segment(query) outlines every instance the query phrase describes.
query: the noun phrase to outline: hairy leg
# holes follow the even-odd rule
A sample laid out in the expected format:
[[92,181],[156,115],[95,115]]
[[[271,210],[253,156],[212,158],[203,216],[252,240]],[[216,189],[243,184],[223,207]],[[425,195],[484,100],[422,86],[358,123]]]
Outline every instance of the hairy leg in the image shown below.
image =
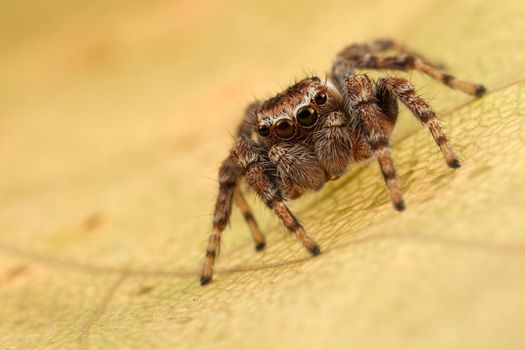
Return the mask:
[[209,238],[200,280],[201,286],[211,282],[215,260],[219,253],[220,247],[221,235],[229,221],[232,207],[234,190],[237,183],[237,169],[230,155],[222,164],[219,171],[219,194],[215,206],[212,232]]
[[440,148],[448,165],[452,168],[457,168],[461,166],[457,156],[453,150],[447,137],[435,114],[427,103],[420,97],[416,93],[413,87],[406,79],[393,76],[380,78],[377,82],[377,90],[387,90],[401,101],[413,114],[418,120],[428,127],[436,143]]
[[280,191],[272,177],[268,172],[272,171],[276,172],[274,168],[268,169],[269,160],[267,157],[267,149],[263,146],[258,145],[254,142],[248,139],[239,139],[233,150],[233,154],[240,168],[244,171],[247,182],[254,191],[284,224],[292,234],[296,236],[307,250],[314,256],[320,254],[320,249],[316,242],[308,235],[297,219],[286,206]]
[[[236,204],[240,209],[251,231],[255,243],[255,247],[257,251],[263,250],[266,245],[264,234],[260,230],[249,206],[245,199],[241,189],[240,184],[238,184],[234,193],[234,200]],[[252,139],[255,121],[255,111],[260,105],[260,101],[255,101],[246,108],[244,118],[239,127],[237,132],[237,136],[249,139]]]
[[[424,73],[440,81],[449,87],[460,90],[471,95],[479,96],[483,95],[486,91],[485,87],[479,84],[470,83],[459,79],[445,72],[436,65],[430,63],[418,54],[391,40],[385,39],[381,39],[370,43],[351,45],[343,49],[336,57],[332,71],[333,78],[337,82],[341,81],[342,74],[351,74],[350,69],[361,68],[375,69],[412,70],[416,70]],[[397,51],[395,55],[388,55],[380,54],[389,50]]]
[[372,83],[366,75],[350,75],[345,78],[345,84],[344,91],[350,113],[356,113],[363,125],[363,131],[368,143],[378,162],[385,182],[389,190],[392,202],[395,208],[400,211],[405,210],[405,205],[400,188],[397,182],[395,170],[390,150],[388,138],[389,130],[393,129],[393,122],[390,117],[385,115],[377,104]]
[[392,132],[396,122],[397,122],[398,110],[398,105],[396,96],[383,86],[376,86],[375,93],[376,102],[379,107],[385,116],[387,116],[390,121],[391,128],[390,132]]
[[[363,67],[362,61],[365,56],[374,54],[383,53],[388,51],[392,51],[399,55],[405,55],[416,56],[423,59],[421,55],[390,39],[384,38],[368,42],[350,45],[346,47],[341,51],[337,55],[332,68],[331,76],[341,90],[344,85],[344,79],[347,75],[351,75],[355,74],[354,68],[375,68],[373,67]],[[439,66],[428,63],[435,67]]]
[[235,188],[234,195],[234,200],[236,204],[240,209],[242,213],[244,218],[250,229],[255,244],[255,248],[258,252],[262,250],[266,247],[266,242],[264,234],[260,230],[251,210],[245,198],[239,185]]

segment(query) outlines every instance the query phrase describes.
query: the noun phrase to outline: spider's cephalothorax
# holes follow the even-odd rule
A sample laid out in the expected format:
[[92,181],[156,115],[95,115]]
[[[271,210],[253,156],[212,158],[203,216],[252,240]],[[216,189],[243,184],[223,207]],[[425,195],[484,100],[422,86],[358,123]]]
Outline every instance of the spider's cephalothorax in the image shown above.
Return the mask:
[[219,193],[215,208],[213,230],[210,236],[200,281],[204,285],[212,280],[214,262],[219,250],[221,233],[228,223],[234,200],[241,210],[251,230],[257,251],[265,248],[265,237],[259,229],[238,184],[243,177],[258,196],[282,221],[291,233],[295,234],[307,250],[314,256],[320,254],[320,248],[306,232],[285,204],[285,200],[299,198],[304,192],[320,190],[325,182],[339,178],[351,163],[375,157],[379,164],[394,207],[401,211],[405,206],[396,176],[390,151],[389,138],[396,122],[398,111],[397,100],[405,105],[420,122],[426,125],[443,154],[446,162],[452,168],[458,168],[460,164],[435,114],[426,102],[417,95],[413,87],[406,79],[395,76],[385,76],[374,82],[365,75],[355,73],[354,69],[359,68],[405,70],[419,70],[451,87],[479,97],[486,91],[483,86],[459,80],[424,60],[421,56],[390,40],[384,39],[368,43],[348,46],[337,55],[327,82],[315,77],[307,78],[293,85],[283,92],[267,100],[254,102],[247,109],[244,120],[238,130],[236,142],[219,170]]

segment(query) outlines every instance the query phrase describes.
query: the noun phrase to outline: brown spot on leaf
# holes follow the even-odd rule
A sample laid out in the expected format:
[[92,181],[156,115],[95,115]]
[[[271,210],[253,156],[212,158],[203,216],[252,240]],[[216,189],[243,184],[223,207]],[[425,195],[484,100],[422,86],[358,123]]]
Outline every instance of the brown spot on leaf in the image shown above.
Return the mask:
[[143,286],[138,290],[137,295],[143,295],[148,294],[154,290],[155,288],[156,287],[151,285],[149,286]]
[[19,264],[7,270],[7,271],[4,278],[5,282],[11,282],[26,273],[28,269],[28,266],[23,264]]
[[82,225],[85,231],[91,232],[97,229],[107,222],[107,218],[104,214],[100,213],[94,213],[86,218],[83,223]]

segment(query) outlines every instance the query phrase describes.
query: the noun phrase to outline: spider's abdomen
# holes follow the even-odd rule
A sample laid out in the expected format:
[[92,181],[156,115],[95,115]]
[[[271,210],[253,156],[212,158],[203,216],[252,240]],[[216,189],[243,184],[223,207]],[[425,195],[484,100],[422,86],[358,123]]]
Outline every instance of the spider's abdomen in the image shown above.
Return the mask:
[[283,143],[273,146],[270,150],[268,155],[271,161],[276,165],[278,180],[285,196],[293,199],[301,196],[304,192],[320,190],[326,181],[326,174],[321,164],[312,150],[308,146],[301,144],[294,144]]
[[334,112],[324,117],[319,129],[314,133],[314,149],[317,157],[322,166],[330,176],[341,176],[345,171],[352,158],[352,142],[348,122],[343,113],[339,112]]

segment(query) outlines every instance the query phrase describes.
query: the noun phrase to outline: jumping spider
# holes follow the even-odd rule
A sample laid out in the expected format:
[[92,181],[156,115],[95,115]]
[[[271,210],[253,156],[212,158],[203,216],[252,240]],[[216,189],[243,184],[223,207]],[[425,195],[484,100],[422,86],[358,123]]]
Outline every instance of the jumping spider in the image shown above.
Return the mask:
[[219,170],[219,194],[215,206],[213,229],[209,239],[200,281],[203,286],[212,280],[214,261],[219,252],[221,235],[229,221],[233,200],[241,210],[253,236],[256,250],[265,249],[265,237],[260,230],[242,193],[239,183],[243,176],[251,188],[313,256],[320,254],[320,247],[307,233],[285,204],[286,199],[296,199],[306,192],[320,190],[327,181],[337,179],[346,172],[349,164],[375,157],[379,163],[381,171],[395,209],[402,211],[405,206],[396,176],[389,145],[389,138],[395,125],[398,113],[397,99],[404,104],[421,123],[427,126],[436,143],[440,148],[449,167],[457,168],[461,165],[435,114],[426,102],[418,96],[408,80],[395,76],[385,76],[374,82],[366,75],[356,74],[353,68],[386,69],[422,72],[452,88],[458,89],[470,95],[481,96],[486,90],[483,86],[459,80],[405,47],[391,40],[383,39],[367,43],[348,46],[337,55],[327,82],[314,77],[304,79],[268,100],[255,102],[247,108],[244,120],[238,129],[236,141]]

